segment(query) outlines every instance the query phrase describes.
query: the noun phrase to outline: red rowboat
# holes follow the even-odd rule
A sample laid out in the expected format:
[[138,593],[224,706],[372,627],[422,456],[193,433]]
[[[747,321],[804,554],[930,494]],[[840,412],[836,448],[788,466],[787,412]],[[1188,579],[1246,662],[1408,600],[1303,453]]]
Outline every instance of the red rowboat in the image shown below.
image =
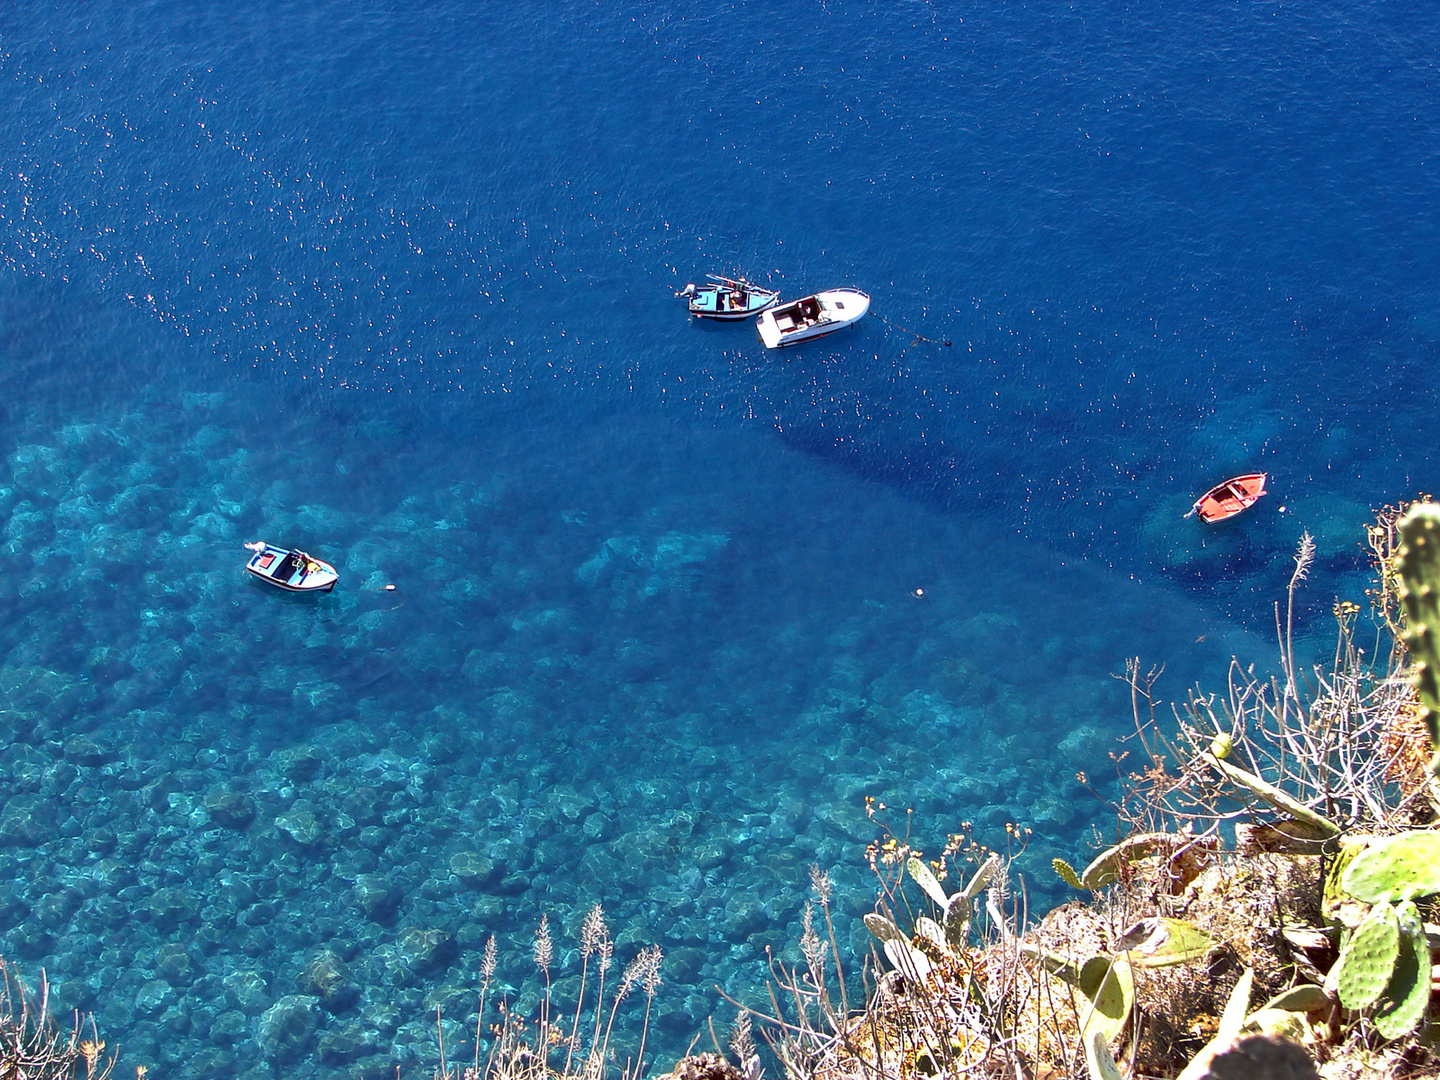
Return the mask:
[[1235,516],[1255,503],[1265,492],[1266,473],[1244,475],[1230,479],[1206,492],[1194,505],[1186,517],[1197,515],[1209,524]]

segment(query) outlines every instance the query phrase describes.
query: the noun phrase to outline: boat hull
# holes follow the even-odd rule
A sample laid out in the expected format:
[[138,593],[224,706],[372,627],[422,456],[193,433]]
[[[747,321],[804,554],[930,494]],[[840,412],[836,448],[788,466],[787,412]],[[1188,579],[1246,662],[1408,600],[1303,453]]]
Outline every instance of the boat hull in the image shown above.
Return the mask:
[[855,323],[868,312],[870,297],[862,291],[853,289],[837,289],[824,291],[774,308],[761,314],[756,323],[760,339],[767,349],[783,348],[824,337]]
[[245,566],[247,572],[266,583],[285,591],[303,593],[331,592],[338,580],[338,574],[333,567],[302,552],[279,548],[267,544],[261,550],[257,550]]
[[1267,473],[1257,473],[1235,477],[1211,489],[1195,502],[1188,516],[1196,515],[1208,523],[1215,523],[1235,516],[1247,509],[1266,493],[1265,488]]

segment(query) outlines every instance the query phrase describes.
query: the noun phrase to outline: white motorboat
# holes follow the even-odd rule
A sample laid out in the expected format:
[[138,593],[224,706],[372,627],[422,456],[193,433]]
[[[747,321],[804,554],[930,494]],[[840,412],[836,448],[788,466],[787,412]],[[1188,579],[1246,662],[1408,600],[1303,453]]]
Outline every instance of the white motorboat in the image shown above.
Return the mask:
[[338,580],[338,574],[332,566],[314,558],[303,551],[278,548],[261,540],[244,544],[253,554],[244,568],[256,577],[286,591],[299,592],[329,592]]
[[731,279],[707,274],[710,284],[699,287],[689,283],[676,296],[686,299],[689,312],[697,317],[731,321],[743,319],[759,314],[779,302],[778,291],[759,288],[743,278]]
[[767,310],[757,318],[757,328],[763,344],[768,348],[781,348],[828,335],[856,322],[867,313],[870,303],[869,295],[857,289],[843,288],[825,291]]

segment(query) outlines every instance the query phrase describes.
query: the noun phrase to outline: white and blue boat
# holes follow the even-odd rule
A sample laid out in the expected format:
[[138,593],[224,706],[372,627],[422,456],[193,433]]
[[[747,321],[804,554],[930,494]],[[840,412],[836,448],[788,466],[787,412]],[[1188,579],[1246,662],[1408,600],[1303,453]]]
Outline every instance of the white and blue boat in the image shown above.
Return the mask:
[[332,590],[338,580],[338,574],[332,566],[311,556],[303,551],[280,548],[260,540],[243,545],[254,553],[244,567],[252,575],[276,587],[293,592],[327,592]]
[[709,284],[698,287],[692,282],[675,295],[686,299],[689,312],[696,317],[735,321],[755,316],[779,303],[779,292],[757,287],[743,278],[731,279],[707,274]]
[[843,288],[823,291],[765,312],[755,322],[762,342],[768,349],[782,348],[828,335],[855,323],[867,313],[870,305],[869,295],[857,289]]

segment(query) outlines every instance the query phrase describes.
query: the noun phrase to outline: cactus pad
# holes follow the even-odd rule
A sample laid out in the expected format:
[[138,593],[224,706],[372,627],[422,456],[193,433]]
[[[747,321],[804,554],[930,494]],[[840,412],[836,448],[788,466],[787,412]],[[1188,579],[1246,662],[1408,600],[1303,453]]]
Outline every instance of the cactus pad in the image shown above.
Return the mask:
[[1137,968],[1152,968],[1176,965],[1204,958],[1217,944],[1211,937],[1190,922],[1166,917],[1155,917],[1142,920],[1129,929],[1115,944],[1116,951],[1125,951],[1130,963]]
[[1002,869],[1002,859],[998,853],[992,853],[972,876],[961,895],[968,900],[976,897],[979,893]]
[[894,940],[908,944],[908,938],[886,917],[877,913],[871,912],[863,916],[864,924],[876,938],[882,942]]
[[948,953],[949,949],[944,932],[938,922],[926,916],[918,916],[915,926],[918,937],[922,938],[942,954]]
[[1357,1010],[1367,1008],[1376,1002],[1389,984],[1400,952],[1400,931],[1395,909],[1387,903],[1373,907],[1369,915],[1351,935],[1345,944],[1336,965],[1337,975],[1336,984],[1340,1001],[1348,1009]]
[[1052,859],[1052,866],[1059,877],[1070,887],[1078,890],[1083,888],[1079,875],[1072,865],[1065,860],[1059,857]]
[[907,860],[906,867],[910,877],[915,881],[931,900],[943,910],[949,901],[947,895],[928,865],[918,857],[912,856]]
[[969,928],[973,911],[972,901],[961,895],[952,897],[944,915],[943,926],[945,940],[953,954],[958,955],[968,942]]
[[1089,1000],[1090,1009],[1082,1011],[1081,1028],[1087,1039],[1097,1032],[1103,1033],[1108,1044],[1124,1027],[1133,1006],[1135,993],[1132,968],[1125,960],[1093,957],[1082,966],[1077,989]]
[[1347,894],[1368,903],[1394,902],[1440,893],[1440,831],[1416,830],[1390,837],[1373,844],[1355,857],[1343,873],[1341,884]]
[[1401,520],[1398,527],[1401,539],[1395,558],[1399,581],[1398,588],[1406,618],[1405,641],[1411,653],[1413,679],[1420,701],[1422,718],[1426,725],[1435,754],[1431,763],[1432,774],[1440,775],[1440,507],[1431,502],[1413,505]]
[[1412,902],[1406,901],[1396,907],[1400,936],[1399,956],[1392,979],[1386,989],[1374,1018],[1376,1029],[1383,1038],[1396,1039],[1413,1030],[1424,1018],[1430,996],[1431,984],[1430,950],[1418,910]]

